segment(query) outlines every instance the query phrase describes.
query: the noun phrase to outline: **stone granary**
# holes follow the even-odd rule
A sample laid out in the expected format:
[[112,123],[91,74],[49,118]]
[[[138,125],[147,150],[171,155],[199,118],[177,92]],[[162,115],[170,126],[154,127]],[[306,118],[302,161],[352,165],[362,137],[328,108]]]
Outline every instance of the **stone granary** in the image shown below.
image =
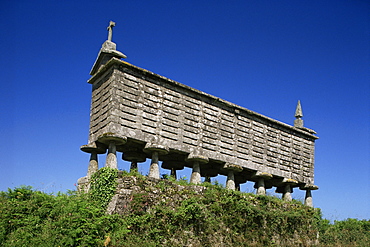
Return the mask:
[[151,159],[149,177],[160,179],[159,160],[163,169],[171,169],[171,175],[176,176],[176,171],[188,167],[192,169],[190,183],[199,184],[202,176],[207,181],[218,175],[227,175],[226,188],[238,189],[240,184],[253,181],[258,194],[265,194],[267,189],[275,187],[277,192],[283,194],[283,200],[290,200],[294,186],[306,191],[305,205],[312,206],[311,190],[319,189],[314,183],[314,145],[317,138],[314,131],[303,126],[301,105],[299,101],[296,109],[294,126],[288,125],[190,87],[133,65],[124,61],[125,55],[116,50],[116,44],[112,42],[112,29],[115,23],[111,21],[108,28],[108,39],[104,42],[90,73],[92,77],[88,81],[92,86],[92,97],[90,117],[90,127],[88,144],[81,146],[81,150],[91,154],[87,175],[79,180],[79,185],[88,185],[91,175],[98,170],[98,154],[107,154],[105,166],[117,169],[117,152],[121,152],[123,160],[131,162],[131,169],[137,168],[138,163]]

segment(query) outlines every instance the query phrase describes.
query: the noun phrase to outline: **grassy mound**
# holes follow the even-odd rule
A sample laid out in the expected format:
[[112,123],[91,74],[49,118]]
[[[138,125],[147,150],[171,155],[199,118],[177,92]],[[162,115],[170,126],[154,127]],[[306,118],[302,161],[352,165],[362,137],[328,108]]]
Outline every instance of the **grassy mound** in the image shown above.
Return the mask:
[[[287,203],[277,198],[227,190],[221,186],[208,184],[197,186],[170,180],[151,181],[140,174],[118,174],[107,169],[102,169],[94,176],[90,194],[71,193],[52,195],[32,190],[31,186],[10,189],[6,192],[0,192],[0,246],[308,246],[317,244],[318,231],[320,234],[320,246],[367,246],[370,239],[370,221],[350,219],[333,224],[321,219],[320,210],[306,207],[297,201]],[[133,192],[128,198],[122,214],[106,214],[106,208],[118,185],[114,182],[105,183],[104,179],[114,180],[118,177],[124,180],[130,179],[135,181]]]

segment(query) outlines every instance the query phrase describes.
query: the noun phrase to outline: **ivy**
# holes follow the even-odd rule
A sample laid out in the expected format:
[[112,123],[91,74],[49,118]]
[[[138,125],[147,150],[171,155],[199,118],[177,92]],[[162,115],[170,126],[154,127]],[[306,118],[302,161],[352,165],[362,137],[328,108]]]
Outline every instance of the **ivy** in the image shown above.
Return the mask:
[[103,167],[95,173],[93,174],[91,178],[90,191],[89,191],[91,199],[97,203],[103,208],[106,208],[116,191],[117,185],[118,170],[108,167]]

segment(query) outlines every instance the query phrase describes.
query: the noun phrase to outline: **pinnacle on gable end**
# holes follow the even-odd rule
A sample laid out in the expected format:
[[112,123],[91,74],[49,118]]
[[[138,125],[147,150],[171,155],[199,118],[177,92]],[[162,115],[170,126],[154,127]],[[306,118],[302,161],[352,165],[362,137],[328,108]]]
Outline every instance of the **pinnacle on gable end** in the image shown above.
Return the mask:
[[296,106],[295,116],[296,118],[300,118],[303,117],[302,109],[301,105],[300,100],[298,100],[297,107]]
[[296,119],[294,121],[294,127],[301,128],[303,128],[303,120],[301,119],[303,116],[301,104],[299,99],[298,101],[295,113],[295,117]]

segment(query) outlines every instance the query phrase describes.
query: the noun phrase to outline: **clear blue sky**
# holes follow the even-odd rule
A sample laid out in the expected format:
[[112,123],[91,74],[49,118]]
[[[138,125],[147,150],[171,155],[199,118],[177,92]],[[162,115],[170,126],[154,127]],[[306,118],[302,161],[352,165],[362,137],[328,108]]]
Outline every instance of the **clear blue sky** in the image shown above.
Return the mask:
[[[313,192],[314,206],[322,208],[324,216],[331,220],[350,218],[370,219],[370,71],[370,1],[292,1],[65,1],[1,1],[0,6],[1,37],[0,42],[1,99],[0,108],[0,169],[0,191],[24,184],[48,192],[72,190],[78,178],[86,174],[89,155],[78,150],[81,145],[87,144],[91,90],[91,85],[87,84],[89,73],[101,46],[108,36],[106,28],[111,19],[117,23],[113,33],[113,40],[117,45],[117,49],[128,56],[127,61],[138,66],[286,123],[293,124],[296,102],[301,99],[306,127],[316,130],[320,139],[316,140],[315,182],[321,189]],[[300,200],[304,196],[298,189],[292,194]],[[120,160],[119,169],[128,169],[128,164]],[[139,168],[145,174],[149,168],[146,163]],[[252,182],[241,189],[251,190]],[[101,165],[105,160],[100,156]]]

